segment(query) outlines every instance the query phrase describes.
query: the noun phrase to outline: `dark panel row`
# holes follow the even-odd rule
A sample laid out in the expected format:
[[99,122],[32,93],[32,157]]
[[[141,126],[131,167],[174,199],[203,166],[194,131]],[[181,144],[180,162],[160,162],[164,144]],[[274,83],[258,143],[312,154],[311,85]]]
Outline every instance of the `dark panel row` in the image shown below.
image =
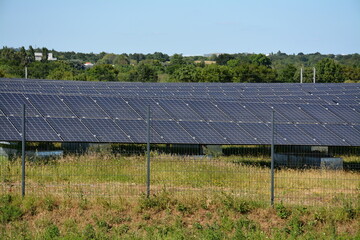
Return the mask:
[[[26,117],[26,137],[27,141],[75,142],[108,142],[131,143],[145,143],[147,138],[147,128],[145,120],[122,120],[100,119],[56,118]],[[151,123],[151,143],[175,143],[198,144],[232,144],[237,145],[254,144],[271,144],[271,125],[263,123],[206,122],[153,120]],[[340,146],[360,146],[360,125],[320,124],[276,124],[274,129],[275,139],[275,144],[286,145],[317,145]],[[11,141],[21,141],[21,117],[13,117],[0,116],[0,140]]]
[[360,106],[336,105],[332,105],[268,103],[258,103],[235,101],[198,101],[194,100],[137,98],[105,97],[75,96],[66,96],[34,94],[0,93],[0,110],[7,116],[21,116],[22,103],[26,105],[26,115],[33,117],[52,117],[71,118],[75,117],[82,118],[135,120],[146,119],[147,107],[150,106],[151,110],[152,119],[157,120],[224,122],[255,123],[260,122],[267,123],[271,122],[272,111],[275,110],[275,122],[280,123],[317,123],[326,124],[330,123],[337,124],[360,124]]

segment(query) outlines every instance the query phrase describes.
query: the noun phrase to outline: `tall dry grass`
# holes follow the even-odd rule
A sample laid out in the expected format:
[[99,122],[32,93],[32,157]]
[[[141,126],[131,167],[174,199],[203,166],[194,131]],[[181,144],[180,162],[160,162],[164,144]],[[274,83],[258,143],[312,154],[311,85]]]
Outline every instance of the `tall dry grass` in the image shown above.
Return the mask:
[[[123,196],[137,197],[146,191],[146,163],[145,156],[138,155],[128,156],[116,156],[105,154],[89,154],[87,155],[69,155],[59,159],[47,161],[27,161],[26,168],[26,189],[27,193],[40,194],[53,193],[62,195],[93,196],[108,196],[112,197]],[[208,192],[228,192],[238,196],[267,201],[270,197],[270,178],[269,159],[265,156],[241,156],[220,157],[212,158],[195,156],[180,156],[152,153],[151,160],[151,192],[155,193],[165,189],[179,195],[184,194],[204,194]],[[324,204],[332,204],[341,199],[358,199],[360,195],[360,171],[311,169],[275,169],[275,200],[294,203]],[[21,160],[12,161],[2,160],[0,164],[0,193],[15,192],[20,192],[21,174]],[[347,160],[355,163],[359,160],[351,155],[351,159]]]

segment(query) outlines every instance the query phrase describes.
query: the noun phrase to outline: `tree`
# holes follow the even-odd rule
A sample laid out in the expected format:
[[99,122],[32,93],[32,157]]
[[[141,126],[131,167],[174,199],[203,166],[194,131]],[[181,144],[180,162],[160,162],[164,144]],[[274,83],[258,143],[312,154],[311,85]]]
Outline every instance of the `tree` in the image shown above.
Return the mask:
[[19,57],[21,61],[21,65],[23,66],[27,66],[28,64],[27,54],[25,48],[23,47],[21,47],[19,52],[18,53]]
[[116,65],[129,65],[130,63],[130,62],[128,58],[125,54],[120,54],[122,55],[117,55],[113,61],[113,64]]
[[141,61],[146,59],[146,56],[143,54],[139,53],[135,53],[133,54],[129,54],[129,58],[132,60],[135,60],[136,62],[137,63]]
[[196,82],[200,79],[198,79],[199,76],[197,68],[193,65],[185,65],[175,70],[173,74],[170,76],[177,82]]
[[232,59],[226,62],[228,63],[226,65],[232,68],[239,66],[241,63],[239,59]]
[[250,59],[252,63],[258,65],[258,66],[262,66],[271,67],[271,59],[265,55],[263,54],[255,54],[251,56]]
[[216,63],[220,65],[226,65],[228,61],[234,59],[235,57],[229,54],[221,54],[217,56],[216,59]]
[[259,66],[255,64],[243,64],[233,69],[232,73],[234,82],[254,82],[258,83],[263,82],[275,82],[277,74],[276,75],[276,70],[273,69],[262,65]]
[[57,69],[52,70],[47,77],[47,79],[62,80],[74,80],[74,75],[72,71],[69,71],[62,69],[57,68]]
[[169,55],[159,52],[155,52],[152,54],[147,54],[146,58],[149,59],[157,60],[161,62],[165,62],[170,60],[170,59]]
[[118,70],[115,69],[112,65],[108,64],[98,64],[91,68],[86,71],[86,78],[87,80],[96,81],[116,81],[117,79]]
[[74,73],[76,69],[72,67],[70,63],[63,61],[59,61],[52,63],[57,66],[56,68],[52,69],[49,73],[47,77],[47,79],[62,80],[74,80]]
[[134,68],[129,74],[129,79],[130,81],[139,82],[157,82],[158,78],[158,76],[156,70],[152,67],[147,64],[140,64]]
[[185,64],[184,57],[183,58],[182,54],[173,54],[175,55],[171,56],[170,61],[171,65],[181,65]]
[[116,55],[112,53],[111,54],[107,54],[103,56],[104,57],[100,59],[97,63],[100,64],[114,64],[114,60],[116,57]]
[[281,82],[294,82],[294,77],[297,70],[297,68],[292,64],[287,64],[286,66],[278,71],[278,76],[277,80]]
[[35,60],[35,52],[32,46],[30,44],[29,49],[29,61],[30,59],[29,63],[32,62],[36,61]]
[[317,82],[343,82],[345,79],[343,72],[343,67],[339,64],[336,63],[333,59],[325,58],[317,63],[316,66],[316,76]]
[[202,67],[201,72],[199,78],[200,81],[209,82],[232,82],[233,77],[231,73],[230,68],[226,66],[222,66],[214,64],[210,64],[212,65],[206,65],[203,69]]
[[28,71],[29,78],[38,79],[46,79],[47,77],[53,69],[55,69],[57,66],[55,62],[42,62],[36,61],[29,64]]
[[44,47],[43,49],[42,47],[42,57],[41,61],[43,62],[47,62],[48,60],[48,53],[49,53],[48,49]]
[[360,81],[360,67],[351,66],[348,66],[344,67],[344,76],[346,80],[355,81]]

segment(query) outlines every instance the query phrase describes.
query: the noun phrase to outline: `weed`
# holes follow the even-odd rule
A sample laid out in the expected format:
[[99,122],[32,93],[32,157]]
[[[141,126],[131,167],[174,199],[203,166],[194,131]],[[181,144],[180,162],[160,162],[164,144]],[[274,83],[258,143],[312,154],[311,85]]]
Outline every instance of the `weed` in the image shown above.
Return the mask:
[[44,239],[48,239],[51,240],[56,237],[59,237],[60,235],[60,231],[58,227],[54,224],[49,225],[45,230],[44,237]]
[[324,208],[318,208],[320,209],[316,209],[314,213],[314,218],[315,224],[320,223],[326,223],[327,219],[329,218],[329,214],[327,210]]
[[112,224],[120,224],[126,222],[131,222],[132,218],[129,216],[121,216],[121,213],[118,212],[116,215],[110,217],[109,223]]
[[84,210],[88,210],[88,200],[86,198],[82,197],[80,200],[79,205],[80,209]]
[[197,222],[196,221],[193,225],[194,228],[199,230],[203,229],[203,225],[202,227],[201,223]]
[[182,203],[178,203],[176,209],[177,207],[177,210],[183,214],[190,213],[190,214],[192,213],[191,208]]
[[276,204],[275,206],[276,214],[282,219],[287,219],[291,214],[291,210],[287,209],[283,204],[282,201],[280,204]]
[[151,217],[149,213],[145,213],[143,216],[143,220],[147,220],[146,221],[151,219]]
[[84,239],[88,240],[95,239],[96,235],[95,229],[94,228],[91,224],[87,224],[84,230],[83,235]]
[[298,216],[295,216],[289,221],[288,226],[290,228],[290,232],[291,236],[296,237],[297,237],[303,233],[303,230],[304,222],[300,220]]
[[130,226],[125,224],[124,224],[120,226],[115,229],[115,232],[120,235],[122,235],[126,233],[130,230]]
[[249,218],[243,217],[239,219],[235,222],[235,228],[238,229],[246,229],[248,231],[255,231],[259,228],[258,227],[253,221],[248,219]]
[[356,209],[353,207],[351,202],[347,201],[346,201],[343,206],[342,209],[344,213],[347,220],[350,220],[355,218],[356,216]]
[[57,203],[53,197],[49,195],[48,195],[44,197],[43,205],[44,209],[48,211],[52,211],[58,208],[58,204]]
[[64,230],[68,233],[72,233],[76,235],[78,234],[78,230],[77,226],[78,228],[76,221],[73,219],[67,219],[63,222],[62,226],[63,224]]
[[207,225],[207,227],[202,231],[204,239],[213,240],[219,240],[224,238],[224,234],[221,230],[220,226],[216,223],[215,223],[211,225]]
[[32,216],[36,215],[37,211],[37,207],[35,197],[31,196],[27,196],[22,202],[22,208],[24,212],[30,214]]
[[139,204],[141,209],[154,209],[158,211],[164,210],[170,206],[168,205],[172,203],[169,193],[165,191],[163,191],[159,194],[157,195],[155,194],[149,197],[147,197],[144,195],[143,194],[139,200]]
[[99,228],[103,228],[103,229],[107,230],[111,229],[111,226],[104,220],[98,220],[96,223],[96,224]]
[[250,206],[249,202],[246,201],[232,196],[229,194],[227,194],[223,193],[222,202],[227,209],[236,211],[240,213],[245,214],[251,211],[252,207]]
[[20,219],[23,215],[21,208],[13,203],[13,197],[10,195],[4,195],[0,200],[0,223],[4,224],[6,223]]

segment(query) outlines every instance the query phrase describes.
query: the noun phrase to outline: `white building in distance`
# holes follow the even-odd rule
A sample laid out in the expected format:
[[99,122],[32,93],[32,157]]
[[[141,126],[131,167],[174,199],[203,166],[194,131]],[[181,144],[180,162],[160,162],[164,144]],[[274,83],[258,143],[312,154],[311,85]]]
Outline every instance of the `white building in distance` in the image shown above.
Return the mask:
[[[34,53],[35,57],[36,62],[37,61],[41,61],[42,59],[42,53],[40,52],[36,52]],[[53,61],[57,60],[58,59],[53,57],[53,53],[48,53],[48,59],[46,60]]]

